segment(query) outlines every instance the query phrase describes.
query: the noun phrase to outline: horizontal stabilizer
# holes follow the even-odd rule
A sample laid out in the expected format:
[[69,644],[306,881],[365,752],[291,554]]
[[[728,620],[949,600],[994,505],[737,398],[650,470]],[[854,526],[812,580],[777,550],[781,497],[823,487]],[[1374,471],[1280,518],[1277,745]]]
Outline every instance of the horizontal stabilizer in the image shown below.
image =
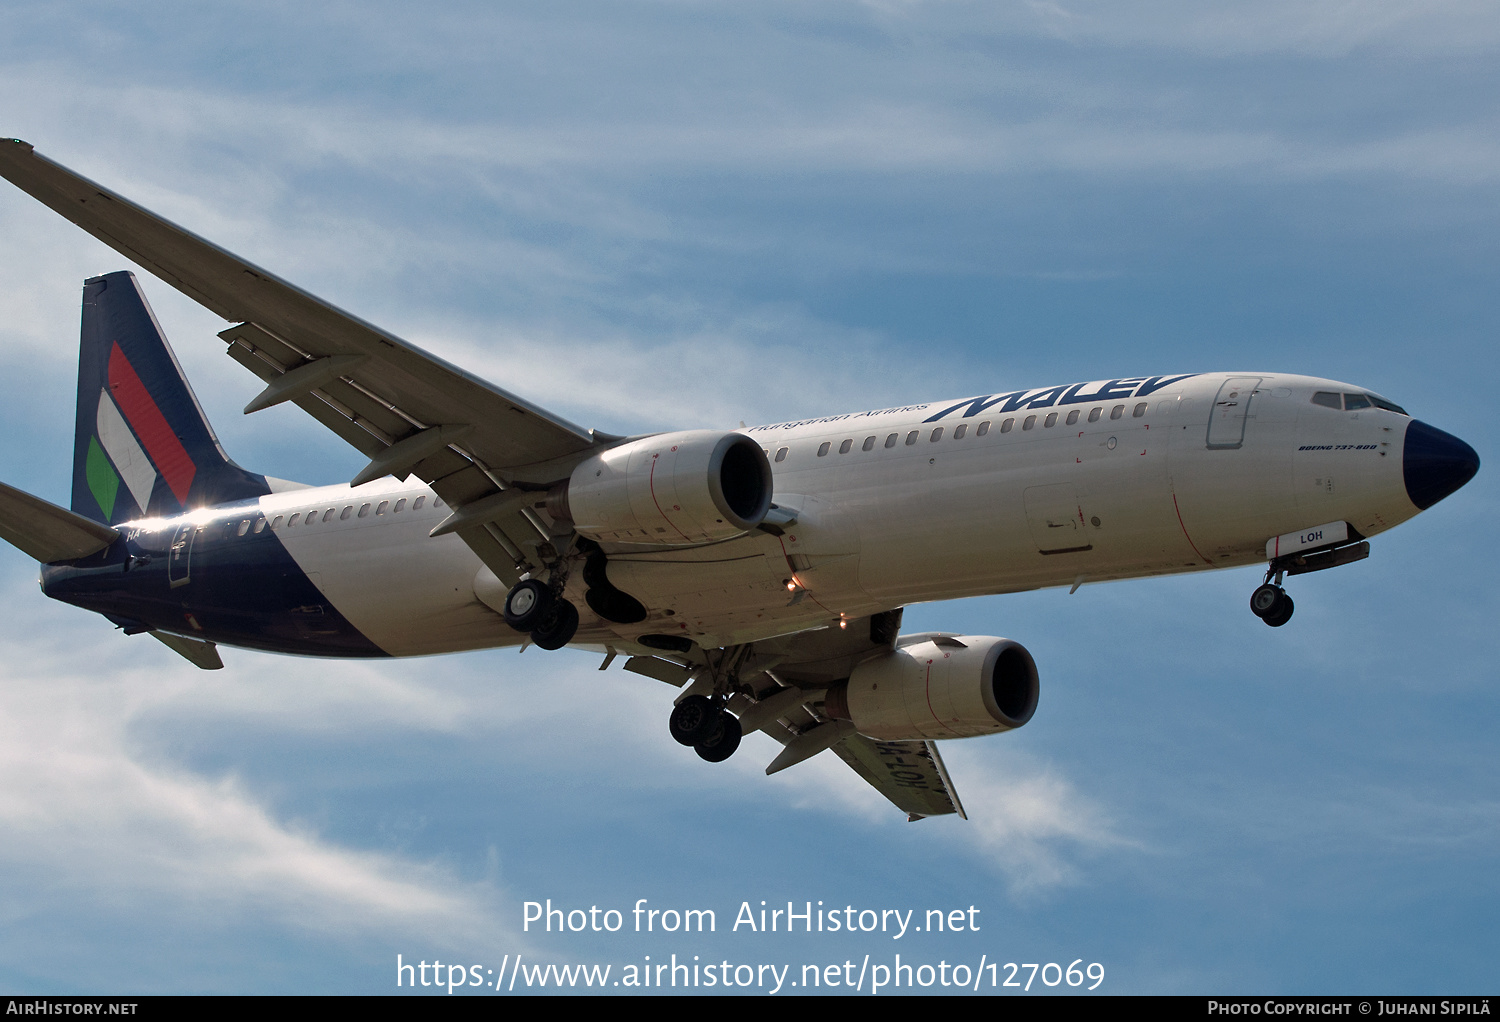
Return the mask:
[[113,544],[120,534],[114,529],[0,482],[0,537],[40,562],[47,563],[78,559],[101,551]]
[[201,669],[208,670],[222,669],[224,665],[213,642],[185,637],[158,631],[150,631],[151,635]]

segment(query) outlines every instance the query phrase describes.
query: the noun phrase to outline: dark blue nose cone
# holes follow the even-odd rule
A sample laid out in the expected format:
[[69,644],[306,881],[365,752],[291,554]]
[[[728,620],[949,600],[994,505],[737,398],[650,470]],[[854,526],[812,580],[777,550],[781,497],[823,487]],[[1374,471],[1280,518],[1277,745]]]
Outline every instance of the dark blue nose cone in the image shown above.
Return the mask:
[[1424,510],[1459,489],[1475,475],[1479,467],[1479,458],[1474,449],[1460,439],[1413,419],[1406,432],[1403,462],[1404,481],[1410,499],[1417,508]]

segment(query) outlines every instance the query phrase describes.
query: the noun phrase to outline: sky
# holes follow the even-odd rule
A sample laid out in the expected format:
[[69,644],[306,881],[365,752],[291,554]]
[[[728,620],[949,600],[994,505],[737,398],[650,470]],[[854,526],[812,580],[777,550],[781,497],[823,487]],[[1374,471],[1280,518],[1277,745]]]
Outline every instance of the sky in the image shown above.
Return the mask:
[[[482,652],[399,662],[334,662],[224,649],[225,670],[202,673],[151,640],[40,596],[35,563],[7,547],[0,565],[0,991],[8,993],[398,993],[401,963],[444,962],[443,980],[516,976],[513,963],[611,966],[610,982],[648,963],[727,963],[736,993],[787,995],[813,964],[825,983],[901,963],[1025,981],[1034,962],[1030,994],[1072,992],[1062,970],[1100,965],[1105,993],[1490,993],[1500,898],[1497,603],[1484,509],[1498,500],[1487,393],[1497,375],[1500,257],[1500,10],[1481,2],[1243,3],[622,0],[614,3],[0,3],[0,131],[350,311],[577,423],[619,433],[765,422],[1088,379],[1205,371],[1301,372],[1359,383],[1474,445],[1485,466],[1466,488],[1376,541],[1368,561],[1292,580],[1296,619],[1270,630],[1247,611],[1255,568],[909,607],[904,627],[1015,637],[1037,657],[1043,687],[1037,716],[1021,730],[941,747],[969,816],[909,822],[828,753],[767,779],[773,741],[752,735],[728,763],[707,765],[667,736],[672,690],[577,651]],[[364,460],[290,405],[243,417],[259,383],[221,353],[221,321],[11,187],[0,185],[0,479],[67,504],[80,288],[86,276],[134,268],[227,450],[248,469],[316,484],[347,480]],[[734,922],[759,905],[961,914],[959,931],[761,933]],[[545,932],[525,914],[549,899],[555,908],[621,912],[619,932]],[[639,899],[651,910],[714,910],[714,933],[634,932]]]

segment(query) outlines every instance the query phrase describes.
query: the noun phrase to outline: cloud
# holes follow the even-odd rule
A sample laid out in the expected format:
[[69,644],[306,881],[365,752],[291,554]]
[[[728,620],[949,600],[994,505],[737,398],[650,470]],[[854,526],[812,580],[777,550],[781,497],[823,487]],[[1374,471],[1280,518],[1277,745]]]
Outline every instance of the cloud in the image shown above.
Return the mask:
[[[313,684],[323,665],[292,661],[268,679],[258,663],[212,675],[179,664],[153,641],[126,638],[70,609],[48,606],[13,582],[8,585],[3,664],[0,668],[0,862],[14,879],[0,894],[0,914],[62,922],[81,939],[105,917],[120,912],[150,929],[167,923],[202,937],[224,926],[269,927],[348,945],[383,935],[393,947],[403,940],[441,947],[485,945],[509,933],[494,910],[503,892],[491,882],[464,880],[440,862],[415,860],[395,853],[344,846],[283,818],[232,772],[207,773],[190,769],[142,738],[153,717],[168,714],[201,724],[216,718],[267,725],[268,715],[245,705],[246,690],[253,685],[267,704],[281,705],[281,727],[306,714],[309,702],[323,702],[323,720],[333,702],[364,713],[337,717],[358,728],[378,719],[386,727],[452,726],[430,692],[417,699],[389,683],[343,671],[323,686]],[[28,957],[42,976],[70,960],[68,949],[34,947]],[[309,700],[287,700],[298,687],[315,693]],[[145,948],[124,957],[141,966]]]
[[1007,877],[1013,895],[1028,896],[1080,880],[1079,862],[1107,850],[1144,850],[1140,842],[1123,834],[1104,807],[1081,791],[1054,766],[998,744],[1006,741],[1003,735],[980,746],[943,743],[943,753],[969,818],[967,828],[954,827],[946,836],[951,844],[972,849],[993,869]]

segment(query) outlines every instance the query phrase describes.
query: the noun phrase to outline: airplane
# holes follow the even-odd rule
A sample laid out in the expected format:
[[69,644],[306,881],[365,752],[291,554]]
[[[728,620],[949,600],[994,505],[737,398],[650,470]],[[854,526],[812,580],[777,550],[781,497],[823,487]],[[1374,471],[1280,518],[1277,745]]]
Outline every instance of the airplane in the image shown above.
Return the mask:
[[912,819],[965,812],[935,743],[1024,727],[1039,705],[1038,665],[1021,643],[997,636],[900,632],[903,607],[914,603],[1259,564],[1267,569],[1250,600],[1252,612],[1275,628],[1293,617],[1284,579],[1367,558],[1371,538],[1427,509],[1465,484],[1480,467],[1474,449],[1365,387],[1284,372],[1207,372],[1131,377],[1013,390],[747,427],[623,436],[582,428],[346,313],[11,140],[0,140],[0,175],[233,325],[219,333],[230,355],[264,383],[246,414],[291,401],[370,459],[348,483],[313,487],[245,471],[223,452],[132,272],[117,271],[84,282],[71,509],[0,484],[0,536],[40,562],[45,595],[100,614],[127,634],[148,633],[201,668],[221,668],[218,645],[329,658],[415,656],[494,647],[585,648],[676,688],[669,733],[710,763],[728,759],[745,735],[761,730],[783,745],[768,775],[830,749]]

